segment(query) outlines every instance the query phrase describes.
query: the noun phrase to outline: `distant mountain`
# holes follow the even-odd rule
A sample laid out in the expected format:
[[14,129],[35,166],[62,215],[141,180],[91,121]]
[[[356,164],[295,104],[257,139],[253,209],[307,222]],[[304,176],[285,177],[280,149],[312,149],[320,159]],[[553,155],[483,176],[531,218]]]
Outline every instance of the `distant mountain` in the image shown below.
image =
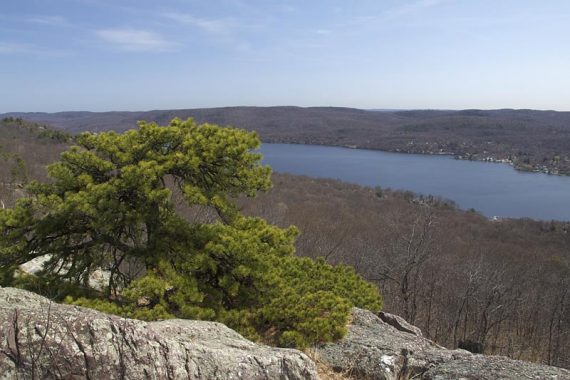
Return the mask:
[[465,159],[488,160],[500,160],[511,162],[519,169],[570,175],[570,112],[502,109],[496,110],[381,110],[367,110],[333,107],[313,107],[307,108],[287,106],[273,107],[234,107],[126,112],[8,113],[0,117],[19,117],[32,121],[60,127],[71,132],[112,130],[119,131],[135,128],[138,120],[154,121],[160,124],[168,123],[174,117],[184,118],[193,117],[196,121],[228,125],[257,131],[264,142],[281,142],[346,146],[413,153],[442,154],[452,154]]
[[346,122],[354,122],[371,126],[379,123],[398,124],[400,117],[391,112],[381,113],[349,108],[318,107],[306,108],[287,106],[280,107],[231,107],[196,109],[162,110],[131,112],[82,112],[34,113],[9,113],[0,116],[20,117],[28,120],[57,126],[75,132],[90,130],[96,131],[113,129],[119,131],[136,127],[136,122],[140,120],[155,121],[159,123],[166,123],[175,117],[184,118],[192,117],[199,122],[210,122],[224,125],[229,124],[242,128],[260,130],[277,128],[282,129],[313,127],[327,128],[339,126]]

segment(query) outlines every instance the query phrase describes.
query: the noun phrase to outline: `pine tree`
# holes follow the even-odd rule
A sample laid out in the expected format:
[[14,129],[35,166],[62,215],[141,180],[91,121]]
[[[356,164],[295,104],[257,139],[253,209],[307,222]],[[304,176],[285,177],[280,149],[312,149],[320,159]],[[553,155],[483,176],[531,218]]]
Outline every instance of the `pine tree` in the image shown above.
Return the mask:
[[[61,286],[67,301],[130,317],[151,320],[177,317],[223,321],[247,335],[289,346],[302,346],[319,341],[329,341],[343,335],[350,307],[354,305],[378,310],[382,304],[377,290],[346,267],[335,267],[294,256],[295,227],[284,229],[269,225],[264,220],[241,215],[232,200],[241,195],[251,196],[270,187],[270,168],[260,164],[259,140],[254,132],[174,119],[167,127],[141,121],[139,129],[120,134],[113,132],[83,134],[76,139],[78,145],[63,153],[60,161],[49,166],[50,183],[32,182],[27,188],[29,196],[18,201],[14,208],[0,211],[0,265],[4,284],[16,283],[38,290]],[[17,266],[37,257],[48,257],[41,272],[34,277],[13,277]],[[103,294],[90,289],[89,278],[99,268],[109,272]],[[217,216],[211,220],[187,215],[206,209]],[[178,195],[184,199],[185,217],[176,201]]]

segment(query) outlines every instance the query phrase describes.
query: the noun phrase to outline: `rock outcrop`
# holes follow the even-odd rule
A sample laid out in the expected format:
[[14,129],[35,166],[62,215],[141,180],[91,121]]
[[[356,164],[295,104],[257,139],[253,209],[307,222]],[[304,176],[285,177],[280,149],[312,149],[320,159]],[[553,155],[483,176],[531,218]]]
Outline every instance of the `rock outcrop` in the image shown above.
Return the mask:
[[315,357],[322,363],[337,372],[342,373],[348,378],[382,380],[403,380],[407,379],[428,380],[486,380],[507,379],[566,380],[570,379],[570,371],[559,368],[509,359],[505,357],[477,355],[464,350],[448,350],[423,337],[418,329],[399,317],[383,312],[380,317],[368,311],[354,308],[352,314],[352,322],[347,336],[338,342],[323,345],[316,350]]
[[47,379],[53,378],[78,379],[317,379],[315,364],[304,354],[296,350],[274,348],[252,343],[222,324],[210,322],[183,320],[172,320],[149,323],[121,318],[78,307],[53,303],[36,294],[13,288],[0,288],[0,379],[28,378]]
[[[36,294],[14,288],[0,288],[0,379],[27,378],[50,379],[216,379],[318,379],[317,366],[304,354],[296,350],[274,348],[250,342],[234,331],[219,323],[187,320],[172,320],[150,323],[116,317],[85,308],[54,303]],[[503,357],[472,354],[464,350],[448,350],[423,337],[421,331],[398,316],[382,312],[379,317],[368,311],[354,308],[348,334],[343,340],[318,347],[313,354],[323,379],[426,380],[488,380],[503,379],[570,380],[570,371],[559,368],[513,360]]]

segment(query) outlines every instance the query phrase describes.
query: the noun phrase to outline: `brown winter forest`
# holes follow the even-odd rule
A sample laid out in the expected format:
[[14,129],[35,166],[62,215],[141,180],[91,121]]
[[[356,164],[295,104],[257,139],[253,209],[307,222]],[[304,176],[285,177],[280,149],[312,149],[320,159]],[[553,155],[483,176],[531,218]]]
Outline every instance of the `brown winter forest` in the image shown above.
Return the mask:
[[[447,347],[464,347],[489,354],[498,354],[570,368],[570,223],[533,221],[528,219],[491,221],[476,213],[456,209],[452,202],[430,197],[419,197],[412,193],[379,188],[368,188],[336,181],[274,173],[273,178],[274,188],[254,199],[240,199],[240,205],[245,213],[261,216],[280,226],[296,225],[301,232],[297,242],[298,253],[309,257],[323,257],[330,263],[346,263],[352,265],[366,278],[378,284],[385,299],[385,310],[402,316],[422,329],[424,335]],[[0,167],[1,184],[0,198],[8,207],[23,192],[21,184],[30,178],[45,179],[45,164],[54,161],[69,142],[65,133],[16,119],[5,119],[0,126],[0,155],[5,164]]]
[[175,117],[185,119],[192,116],[197,122],[209,122],[257,131],[264,142],[275,142],[345,146],[412,153],[435,154],[450,154],[464,159],[483,160],[505,160],[520,170],[545,172],[555,174],[570,174],[570,112],[502,109],[498,110],[466,110],[456,111],[434,110],[380,111],[333,107],[234,107],[148,111],[144,112],[70,112],[48,113],[14,113],[2,115],[22,118],[59,127],[72,132],[105,130],[112,129],[118,131],[134,128],[138,120],[154,121],[164,125]]

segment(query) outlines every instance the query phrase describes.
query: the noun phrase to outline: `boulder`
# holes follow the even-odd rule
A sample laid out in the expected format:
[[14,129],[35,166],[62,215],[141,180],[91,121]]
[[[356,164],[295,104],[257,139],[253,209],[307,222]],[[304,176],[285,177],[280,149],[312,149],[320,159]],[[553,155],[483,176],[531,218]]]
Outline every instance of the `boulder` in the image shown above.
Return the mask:
[[399,316],[392,314],[384,312],[380,312],[378,315],[381,320],[395,328],[401,331],[413,334],[417,336],[422,337],[423,335],[421,331],[418,327],[414,326],[409,323],[403,318]]
[[347,336],[339,341],[319,346],[314,355],[320,362],[348,378],[382,380],[422,379],[427,380],[451,380],[540,379],[565,380],[570,379],[570,371],[555,367],[514,360],[504,357],[479,355],[463,350],[449,350],[423,337],[417,328],[409,324],[400,317],[384,313],[380,318],[373,313],[365,310],[354,308],[352,312],[352,319]]
[[[44,270],[44,265],[52,258],[52,254],[47,254],[35,258],[19,266],[20,271],[25,274],[30,275],[35,275],[40,271]],[[108,284],[111,272],[109,270],[105,270],[101,268],[99,268],[90,273],[88,280],[88,283],[91,288],[98,290],[102,290]],[[60,272],[58,272],[62,274],[67,271],[69,266],[64,265]]]
[[36,294],[13,288],[0,288],[0,379],[27,378],[56,379],[233,379],[318,379],[315,364],[304,354],[296,350],[274,348],[250,342],[234,331],[220,323],[186,320],[169,320],[150,323],[107,315],[90,309],[54,303]]

